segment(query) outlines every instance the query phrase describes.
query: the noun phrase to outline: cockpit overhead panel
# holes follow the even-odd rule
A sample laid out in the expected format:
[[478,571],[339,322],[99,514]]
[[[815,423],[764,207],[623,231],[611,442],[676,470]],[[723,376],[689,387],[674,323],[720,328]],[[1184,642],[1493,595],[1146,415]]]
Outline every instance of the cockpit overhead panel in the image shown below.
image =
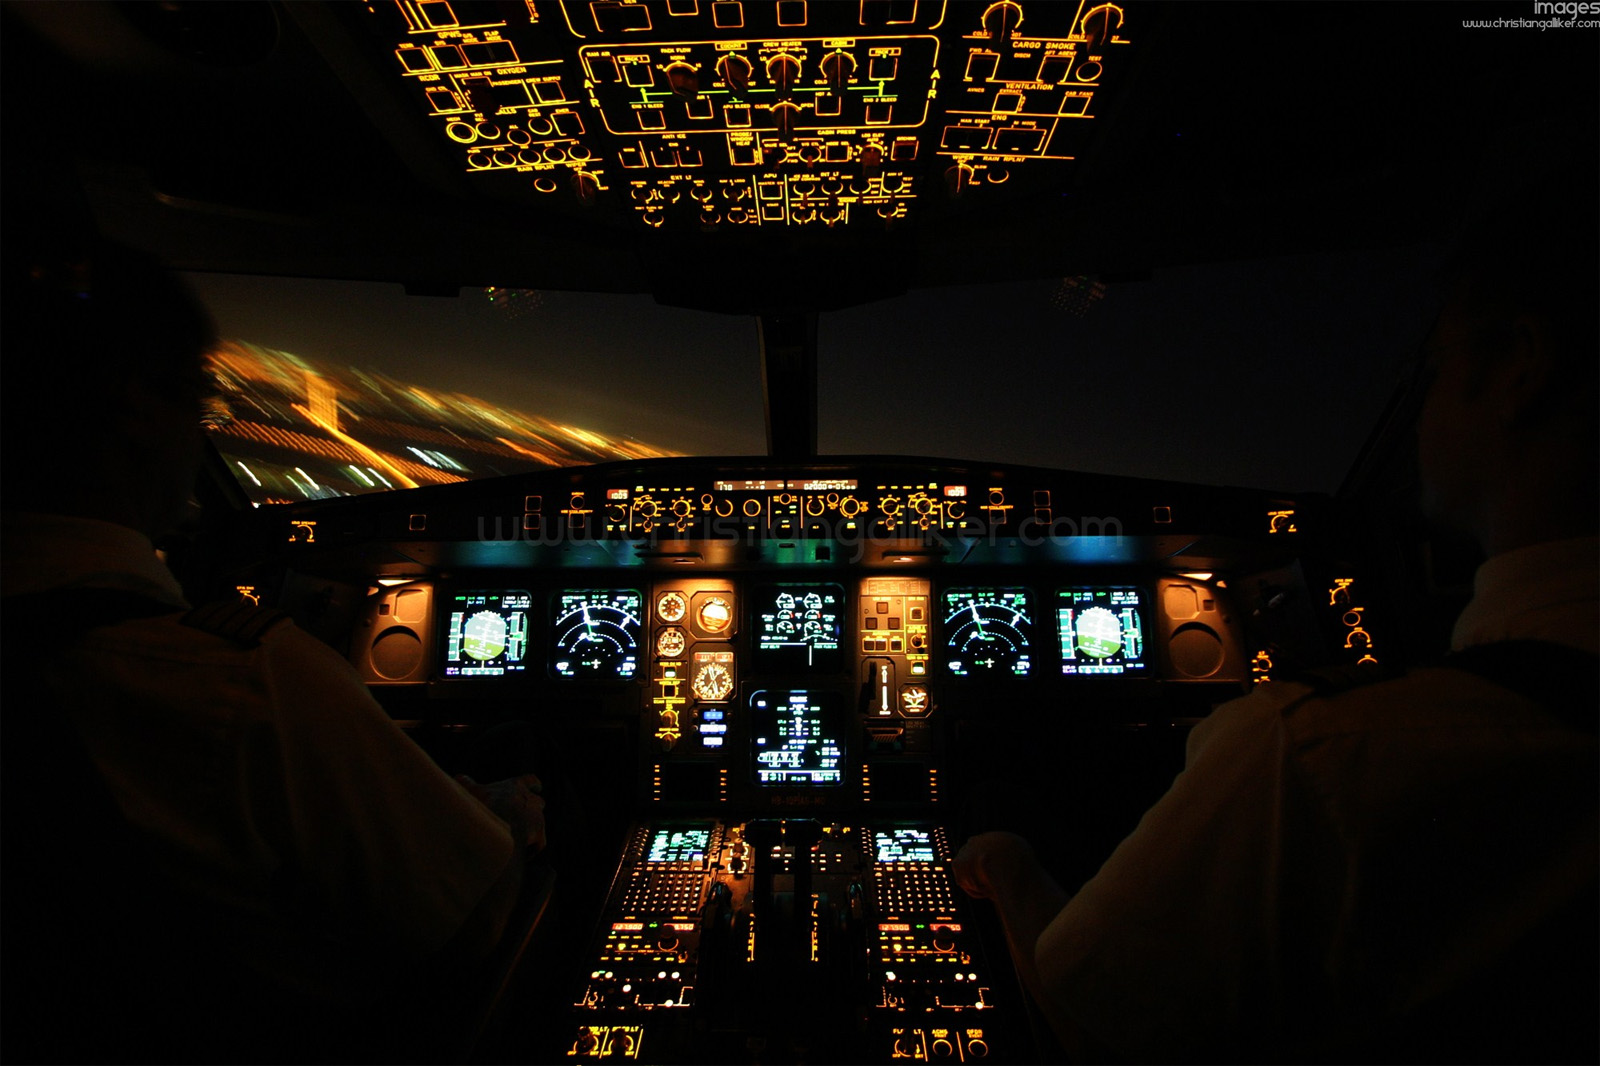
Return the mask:
[[615,220],[666,231],[731,231],[767,227],[877,227],[904,223],[963,197],[996,204],[1021,190],[1060,182],[1062,167],[1078,155],[1106,90],[1125,66],[1131,38],[1127,15],[1119,4],[894,0],[824,3],[801,0],[583,0],[515,5],[469,0],[371,0],[367,6],[374,60],[408,86],[414,105],[473,180],[495,196],[576,212],[596,210]]

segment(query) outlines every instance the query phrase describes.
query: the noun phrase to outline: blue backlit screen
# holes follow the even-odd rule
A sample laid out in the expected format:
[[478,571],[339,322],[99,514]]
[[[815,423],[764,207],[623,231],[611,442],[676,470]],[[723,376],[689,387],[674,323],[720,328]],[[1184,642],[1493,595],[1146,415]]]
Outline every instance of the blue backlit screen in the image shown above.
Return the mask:
[[443,675],[451,678],[504,676],[524,673],[531,594],[524,590],[462,590],[453,594],[450,603],[443,658]]
[[1145,633],[1146,610],[1142,591],[1135,587],[1085,587],[1058,590],[1057,618],[1060,641],[1062,674],[1075,676],[1142,674],[1148,669],[1148,654]]

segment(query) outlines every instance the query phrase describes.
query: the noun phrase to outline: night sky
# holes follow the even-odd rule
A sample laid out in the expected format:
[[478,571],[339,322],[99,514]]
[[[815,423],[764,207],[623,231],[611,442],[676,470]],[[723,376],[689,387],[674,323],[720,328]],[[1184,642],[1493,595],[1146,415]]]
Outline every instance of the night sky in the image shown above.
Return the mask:
[[[1335,491],[1390,396],[1399,369],[1419,346],[1438,305],[1436,278],[1443,249],[1430,246],[1175,268],[1137,282],[1117,283],[1081,319],[1052,307],[1058,280],[917,291],[896,299],[822,315],[819,323],[820,447],[822,454],[900,454],[1028,464],[1082,471],[1296,491]],[[471,288],[456,299],[406,296],[396,285],[191,274],[225,336],[329,362],[371,369],[429,388],[466,393],[508,407],[693,455],[747,455],[765,452],[756,320],[660,306],[647,296],[550,292],[495,303]]]

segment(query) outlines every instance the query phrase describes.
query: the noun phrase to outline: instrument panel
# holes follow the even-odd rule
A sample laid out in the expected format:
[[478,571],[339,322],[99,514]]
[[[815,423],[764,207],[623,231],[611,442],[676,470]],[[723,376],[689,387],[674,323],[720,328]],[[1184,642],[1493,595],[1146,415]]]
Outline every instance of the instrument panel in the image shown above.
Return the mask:
[[[521,676],[540,651],[552,680],[599,683],[642,679],[641,664],[690,664],[686,677],[697,698],[720,702],[729,697],[735,668],[734,642],[748,643],[752,672],[764,675],[839,675],[855,657],[891,660],[906,678],[928,678],[935,662],[942,677],[957,682],[1029,677],[1052,671],[1065,676],[1113,675],[1150,676],[1154,655],[1146,635],[1153,623],[1150,591],[1132,584],[1083,585],[1039,591],[1023,587],[956,586],[939,593],[939,620],[931,617],[929,580],[868,577],[852,595],[840,583],[726,582],[709,587],[560,588],[549,593],[549,628],[541,631],[529,627],[534,596],[525,588],[460,588],[440,595],[447,608],[438,643],[439,681]],[[747,613],[748,641],[740,641],[742,613]],[[1053,604],[1054,617],[1042,611],[1045,600]]]
[[992,795],[1020,789],[1029,810],[1087,801],[1106,812],[1141,811],[1171,778],[1187,724],[1293,662],[1373,655],[1364,586],[1354,576],[1316,571],[1317,504],[1258,493],[1025,470],[886,460],[804,469],[728,459],[719,464],[668,461],[414,492],[390,507],[358,498],[290,513],[285,555],[305,570],[378,569],[352,630],[351,659],[396,719],[455,730],[508,717],[528,718],[582,758],[586,802],[604,802],[614,825],[632,825],[588,946],[543,1033],[563,1043],[535,1051],[556,1061],[966,1061],[1027,1056],[1021,991],[985,957],[1003,957],[1002,939],[952,886],[950,834],[977,832]]
[[[1123,571],[1067,570],[1048,582],[1019,582],[1013,570],[942,575],[831,570],[827,578],[764,569],[759,572],[685,576],[592,570],[580,574],[484,573],[408,582],[377,592],[358,631],[356,661],[377,690],[409,689],[459,713],[485,701],[538,714],[581,705],[583,719],[627,722],[636,731],[637,779],[653,805],[734,804],[842,811],[864,802],[910,805],[932,802],[957,723],[1004,707],[1052,708],[1052,718],[1091,720],[1196,684],[1222,699],[1250,683],[1250,661],[1225,581]],[[408,663],[389,651],[398,630],[418,634]]]

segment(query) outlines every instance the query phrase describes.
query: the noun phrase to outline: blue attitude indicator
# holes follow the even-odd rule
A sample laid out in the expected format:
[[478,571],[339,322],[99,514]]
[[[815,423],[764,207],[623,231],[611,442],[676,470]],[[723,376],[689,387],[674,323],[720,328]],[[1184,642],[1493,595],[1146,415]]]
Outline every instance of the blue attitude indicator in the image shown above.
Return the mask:
[[522,673],[525,667],[531,594],[523,590],[461,590],[451,597],[449,622],[446,630],[443,673],[445,677],[493,677]]
[[1141,674],[1147,669],[1143,597],[1140,589],[1133,587],[1085,587],[1059,590],[1057,602],[1057,618],[1060,638],[1062,674],[1075,676]]
[[1026,677],[1031,671],[1033,608],[1030,593],[1024,589],[973,588],[948,590],[943,596],[946,666],[952,676]]
[[642,630],[642,594],[635,590],[565,590],[556,595],[553,606],[553,641],[551,667],[554,674],[562,678],[605,680],[625,680],[635,678],[638,668]]

